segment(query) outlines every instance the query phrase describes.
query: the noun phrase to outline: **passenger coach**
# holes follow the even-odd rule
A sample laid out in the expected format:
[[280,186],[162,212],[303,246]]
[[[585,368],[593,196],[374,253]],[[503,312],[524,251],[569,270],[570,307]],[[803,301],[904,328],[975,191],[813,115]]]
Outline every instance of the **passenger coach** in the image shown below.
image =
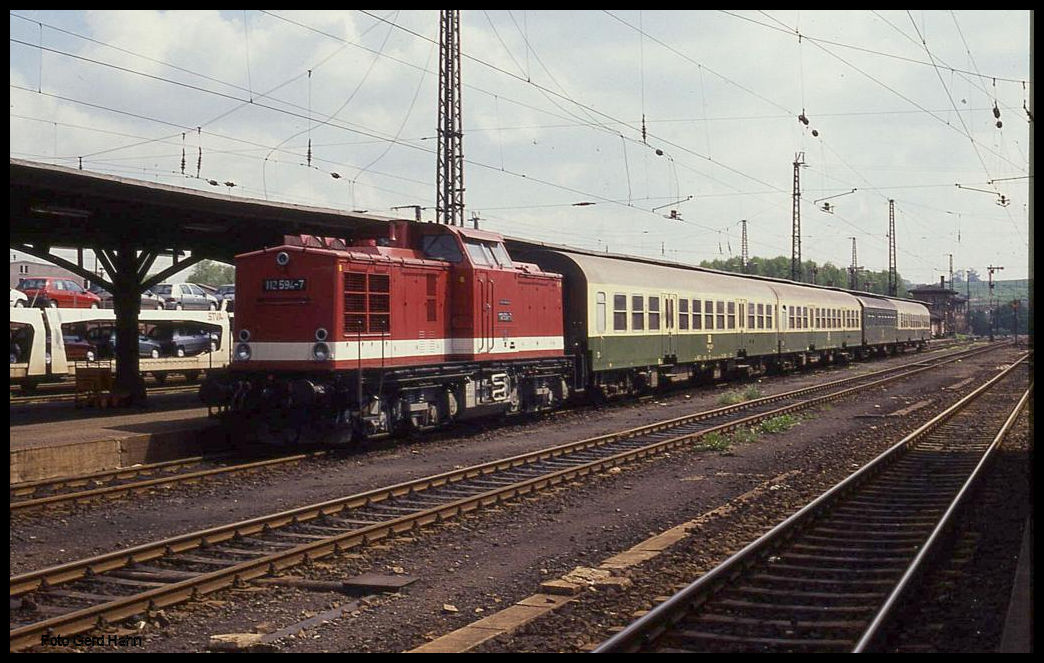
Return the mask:
[[890,298],[857,295],[839,289],[804,285],[778,279],[739,275],[631,258],[611,257],[551,248],[534,248],[523,255],[546,271],[564,274],[563,299],[565,347],[575,358],[578,385],[592,387],[607,395],[658,387],[663,382],[698,379],[740,372],[752,373],[868,354],[867,344],[889,350],[928,341],[927,311],[922,304]]

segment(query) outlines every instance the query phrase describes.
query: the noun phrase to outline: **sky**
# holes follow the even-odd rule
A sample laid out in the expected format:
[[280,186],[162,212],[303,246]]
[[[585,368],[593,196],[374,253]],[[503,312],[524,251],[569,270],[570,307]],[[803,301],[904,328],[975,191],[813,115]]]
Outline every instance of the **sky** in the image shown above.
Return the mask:
[[[911,283],[935,283],[950,270],[974,269],[985,278],[988,265],[1004,266],[995,279],[1026,279],[1030,260],[1030,11],[945,10],[831,11],[460,10],[465,216],[486,229],[520,238],[687,263],[741,256],[741,222],[746,221],[750,257],[791,256],[795,171],[800,185],[801,259],[849,267],[855,237],[858,265],[873,271],[888,270],[889,216],[894,213],[897,272]],[[438,10],[244,11],[10,11],[10,157],[189,188],[243,197],[412,218],[418,204],[426,221],[435,217],[439,81]]]

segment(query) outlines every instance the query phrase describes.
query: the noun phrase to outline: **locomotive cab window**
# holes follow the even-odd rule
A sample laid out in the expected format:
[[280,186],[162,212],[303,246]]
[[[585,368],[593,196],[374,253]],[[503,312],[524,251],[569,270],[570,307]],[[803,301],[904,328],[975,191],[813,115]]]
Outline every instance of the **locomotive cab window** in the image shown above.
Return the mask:
[[465,246],[472,263],[477,266],[495,266],[497,263],[490,245],[473,240],[467,239],[465,242]]
[[427,235],[422,237],[422,250],[426,258],[438,260],[443,260],[453,263],[458,263],[462,261],[463,257],[456,239],[451,235]]
[[503,244],[499,242],[491,245],[492,252],[497,264],[502,267],[509,268],[513,267],[513,264],[509,255]]

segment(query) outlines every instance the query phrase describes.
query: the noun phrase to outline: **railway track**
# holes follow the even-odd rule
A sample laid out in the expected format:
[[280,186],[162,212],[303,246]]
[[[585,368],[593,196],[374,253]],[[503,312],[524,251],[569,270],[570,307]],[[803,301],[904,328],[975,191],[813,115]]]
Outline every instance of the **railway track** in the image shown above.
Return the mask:
[[[73,402],[76,398],[75,392],[64,389],[50,393],[39,393],[23,396],[17,396],[12,393],[10,397],[10,406],[16,406],[37,405],[51,403]],[[152,386],[148,387],[148,393],[154,395],[184,393],[198,391],[199,384],[183,384],[167,386]]]
[[[90,474],[11,485],[9,507],[11,514],[24,513],[41,508],[114,497],[187,482],[195,482],[297,462],[322,455],[322,451],[309,454],[297,454],[198,470],[191,469],[202,463],[225,462],[228,456],[206,458],[196,457]],[[818,389],[828,389],[843,385],[852,385],[910,371],[909,364],[833,381],[817,387],[747,401],[733,406],[734,413],[745,410],[753,411],[793,398],[799,398]],[[920,370],[988,351],[992,345],[920,360],[913,362],[913,368]],[[683,419],[673,425],[683,425],[688,422]],[[148,478],[135,480],[140,475]]]
[[598,647],[595,652],[861,652],[871,650],[938,549],[947,525],[982,473],[983,468],[1029,399],[1032,385],[1026,391],[1020,366],[1026,356],[894,445],[878,458]]
[[213,528],[10,577],[11,619],[10,648],[17,651],[38,643],[42,635],[70,636],[99,626],[156,610],[236,584],[279,572],[304,562],[367,545],[394,535],[439,522],[669,450],[692,446],[709,433],[726,431],[835,400],[933,367],[935,362],[917,362],[922,365],[887,377],[860,376],[761,399],[754,409],[738,405],[525,454],[249,520]]
[[9,508],[11,515],[50,506],[86,502],[186,483],[192,483],[239,473],[245,473],[321,457],[329,453],[323,450],[239,463],[233,463],[199,470],[191,469],[198,465],[223,463],[233,458],[232,454],[209,456],[199,456],[106,471],[66,478],[11,484]]

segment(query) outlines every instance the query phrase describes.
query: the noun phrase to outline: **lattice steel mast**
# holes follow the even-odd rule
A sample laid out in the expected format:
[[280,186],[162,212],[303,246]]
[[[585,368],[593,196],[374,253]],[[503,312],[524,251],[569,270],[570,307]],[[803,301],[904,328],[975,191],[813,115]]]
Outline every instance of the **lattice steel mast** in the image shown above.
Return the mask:
[[745,219],[740,221],[742,225],[741,244],[741,260],[743,273],[748,273],[748,262],[749,258],[748,253],[747,222]]
[[896,265],[896,245],[895,230],[894,207],[894,199],[889,199],[889,230],[888,234],[889,242],[889,271],[888,292],[889,296],[897,296],[898,288],[898,279]]
[[804,152],[797,155],[793,164],[794,169],[793,182],[792,240],[791,281],[802,281],[801,260],[800,200],[800,167],[805,165],[804,160]]
[[437,192],[436,219],[439,223],[460,226],[464,226],[464,198],[461,101],[459,10],[440,10],[440,67],[439,100]]

